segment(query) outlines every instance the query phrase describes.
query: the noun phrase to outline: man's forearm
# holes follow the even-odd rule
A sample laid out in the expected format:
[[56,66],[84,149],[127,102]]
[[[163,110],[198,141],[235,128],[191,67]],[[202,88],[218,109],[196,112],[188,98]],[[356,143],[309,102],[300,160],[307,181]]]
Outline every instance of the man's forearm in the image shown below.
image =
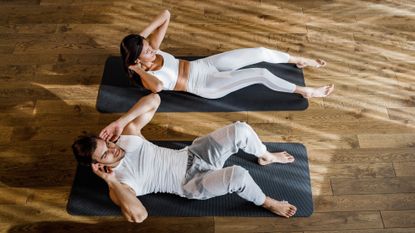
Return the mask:
[[120,117],[117,121],[124,127],[130,122],[135,119],[139,116],[153,110],[159,106],[160,102],[160,97],[156,94],[153,93],[141,98],[127,113]]
[[[145,208],[135,195],[133,191],[128,188],[124,185],[117,181],[106,181],[113,195],[110,194],[112,200],[120,207],[122,212],[129,222],[136,222],[138,223],[143,221],[147,218],[148,214]],[[115,197],[116,200],[112,199]]]

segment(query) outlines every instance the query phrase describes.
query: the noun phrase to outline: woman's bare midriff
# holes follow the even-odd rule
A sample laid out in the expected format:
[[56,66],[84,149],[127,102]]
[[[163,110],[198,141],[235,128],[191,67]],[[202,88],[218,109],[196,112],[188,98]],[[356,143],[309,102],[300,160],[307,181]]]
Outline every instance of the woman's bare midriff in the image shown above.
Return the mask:
[[175,91],[186,91],[187,89],[187,84],[189,79],[190,67],[190,62],[185,60],[179,60],[179,65],[178,78],[176,84],[174,88]]

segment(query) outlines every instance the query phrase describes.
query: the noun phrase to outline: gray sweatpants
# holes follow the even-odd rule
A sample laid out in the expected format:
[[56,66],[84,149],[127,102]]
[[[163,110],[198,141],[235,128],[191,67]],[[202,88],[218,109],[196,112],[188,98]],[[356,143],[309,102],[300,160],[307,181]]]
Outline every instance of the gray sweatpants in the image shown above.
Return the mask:
[[189,165],[186,174],[186,180],[183,186],[184,194],[187,198],[198,199],[206,199],[235,192],[241,197],[258,205],[262,205],[265,200],[265,195],[249,174],[247,170],[240,166],[234,166],[223,168],[225,161],[233,154],[237,153],[240,148],[247,153],[252,154],[258,157],[262,155],[266,152],[266,148],[252,128],[247,123],[236,122],[215,131],[205,136],[200,137],[194,140],[192,144],[188,148],[190,153],[193,157],[193,161]]

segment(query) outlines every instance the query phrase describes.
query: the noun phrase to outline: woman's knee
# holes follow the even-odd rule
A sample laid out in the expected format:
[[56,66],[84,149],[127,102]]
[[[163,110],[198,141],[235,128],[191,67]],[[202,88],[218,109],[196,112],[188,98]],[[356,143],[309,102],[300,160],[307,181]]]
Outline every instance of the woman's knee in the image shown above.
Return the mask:
[[256,54],[260,56],[264,56],[264,58],[267,54],[269,49],[268,49],[264,47],[258,47],[254,48]]

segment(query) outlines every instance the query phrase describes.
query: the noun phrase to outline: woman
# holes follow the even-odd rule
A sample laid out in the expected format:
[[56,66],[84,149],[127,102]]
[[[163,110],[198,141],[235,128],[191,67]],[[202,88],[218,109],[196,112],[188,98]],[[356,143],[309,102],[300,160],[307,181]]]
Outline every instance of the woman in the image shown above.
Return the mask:
[[232,92],[254,84],[262,84],[275,91],[301,94],[304,98],[321,97],[327,96],[334,90],[334,85],[328,85],[320,87],[303,87],[293,84],[274,75],[265,68],[256,68],[238,69],[245,66],[261,62],[280,63],[295,63],[300,69],[307,66],[318,67],[323,67],[327,63],[322,60],[315,60],[291,56],[289,54],[265,48],[246,48],[233,50],[194,61],[180,60],[169,54],[159,50],[160,45],[166,33],[170,19],[170,12],[166,9],[138,35],[132,34],[125,37],[121,42],[120,49],[125,68],[131,79],[136,73],[144,87],[155,93],[164,90],[186,91],[210,99],[220,98]]

